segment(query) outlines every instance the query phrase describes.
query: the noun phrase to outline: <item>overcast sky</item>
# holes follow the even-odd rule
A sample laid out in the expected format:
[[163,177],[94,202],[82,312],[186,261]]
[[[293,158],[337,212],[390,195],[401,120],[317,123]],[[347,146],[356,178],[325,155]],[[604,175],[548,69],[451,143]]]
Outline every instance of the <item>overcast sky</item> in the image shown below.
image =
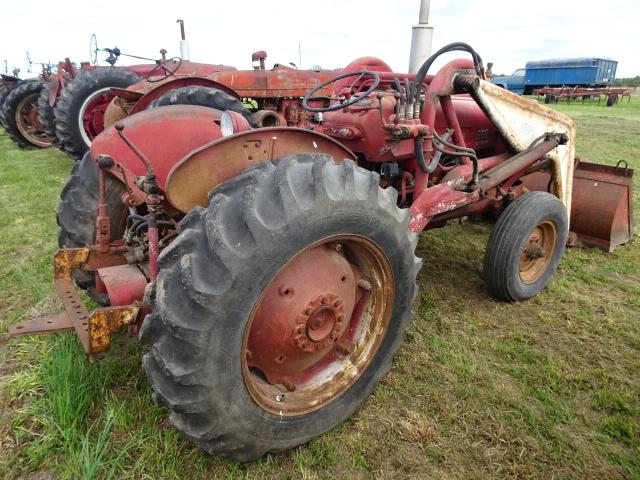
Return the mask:
[[[100,47],[117,45],[123,52],[156,58],[160,48],[166,48],[171,56],[179,54],[179,29],[175,22],[176,18],[184,18],[193,61],[227,64],[242,69],[250,68],[250,53],[260,49],[268,51],[267,64],[299,62],[298,44],[301,48],[302,66],[306,68],[316,64],[326,68],[342,67],[357,57],[369,55],[380,57],[396,71],[407,71],[411,26],[417,22],[419,0],[290,0],[172,1],[62,1],[57,3],[34,0],[28,1],[3,1],[0,10],[0,62],[7,58],[9,67],[18,66],[26,77],[26,50],[34,61],[55,61],[68,55],[73,61],[88,60],[90,35],[95,32]],[[605,2],[569,0],[535,0],[528,2],[500,0],[432,0],[430,24],[435,27],[434,50],[452,41],[464,41],[471,44],[485,60],[494,62],[494,73],[510,73],[530,60],[564,57],[597,56],[619,60],[618,77],[640,75],[640,0],[609,0]],[[123,58],[121,64],[138,62]]]

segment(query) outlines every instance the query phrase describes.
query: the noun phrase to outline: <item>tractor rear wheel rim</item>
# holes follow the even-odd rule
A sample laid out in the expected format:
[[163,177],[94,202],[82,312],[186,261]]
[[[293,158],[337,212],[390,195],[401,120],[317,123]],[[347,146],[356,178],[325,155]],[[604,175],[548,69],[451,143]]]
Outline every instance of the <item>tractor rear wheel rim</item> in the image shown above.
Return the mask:
[[29,142],[37,147],[44,148],[53,145],[54,141],[48,137],[42,130],[40,123],[37,106],[37,101],[41,93],[37,92],[26,96],[20,101],[16,109],[15,118],[16,126],[19,131],[25,138]]
[[95,91],[85,99],[78,113],[78,126],[83,140],[87,146],[90,146],[93,140],[104,128],[104,117],[106,110],[114,96],[110,93],[111,87],[106,87]]
[[542,277],[549,266],[552,260],[555,251],[558,236],[555,224],[550,221],[545,221],[534,228],[524,245],[520,260],[520,278],[523,283],[528,284],[534,283]]
[[320,409],[347,391],[360,377],[374,358],[387,332],[393,308],[395,294],[392,270],[388,259],[379,247],[369,239],[356,235],[340,235],[324,239],[305,248],[287,262],[271,280],[254,306],[245,331],[242,354],[242,371],[245,384],[253,400],[263,409],[276,415],[287,416],[301,415]]

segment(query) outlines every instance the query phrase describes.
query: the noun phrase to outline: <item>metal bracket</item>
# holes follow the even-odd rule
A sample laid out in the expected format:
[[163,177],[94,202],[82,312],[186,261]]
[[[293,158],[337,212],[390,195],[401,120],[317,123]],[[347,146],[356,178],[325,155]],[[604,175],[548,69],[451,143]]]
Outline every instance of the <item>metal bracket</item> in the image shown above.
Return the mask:
[[86,354],[90,356],[109,350],[111,343],[111,335],[119,330],[124,326],[134,324],[140,311],[140,305],[136,304],[124,306],[101,308],[89,313],[73,285],[72,271],[82,267],[89,258],[90,248],[59,249],[54,256],[54,283],[56,292],[65,309],[65,313],[37,318],[11,325],[8,330],[9,337],[36,334],[45,334],[75,330]]

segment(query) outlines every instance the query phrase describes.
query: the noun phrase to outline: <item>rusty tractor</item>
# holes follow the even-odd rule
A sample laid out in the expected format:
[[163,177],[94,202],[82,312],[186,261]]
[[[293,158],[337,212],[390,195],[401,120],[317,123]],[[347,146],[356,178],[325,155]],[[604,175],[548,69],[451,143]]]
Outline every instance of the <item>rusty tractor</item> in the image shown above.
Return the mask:
[[[114,86],[121,86],[131,84],[140,78],[139,74],[147,74],[157,68],[157,64],[106,68],[93,66],[85,62],[79,69],[67,58],[56,65],[42,64],[42,71],[39,77],[18,82],[2,103],[2,123],[10,138],[21,148],[46,148],[58,143],[58,130],[62,131],[62,149],[68,148],[68,130],[64,121],[61,129],[56,128],[55,108],[61,98],[62,110],[66,111],[73,108],[72,92],[76,92],[75,101],[81,100],[77,91],[82,89],[80,84],[87,81],[85,74],[94,79],[94,83],[81,93],[92,95],[96,83]],[[87,128],[92,127],[100,115],[101,102],[93,101],[83,106],[83,112],[87,119]],[[82,79],[64,96],[65,87],[70,85],[79,75]],[[128,83],[121,82],[123,76],[129,79]],[[28,56],[29,64],[34,64]],[[100,77],[97,82],[94,77]]]
[[[92,67],[79,71],[76,76],[57,96],[49,95],[49,106],[54,106],[55,130],[61,149],[77,160],[81,158],[88,149],[92,140],[105,128],[105,113],[114,96],[112,89],[123,89],[143,80],[152,84],[168,79],[194,75],[194,71],[205,75],[220,70],[235,70],[231,67],[196,63],[176,57],[171,59],[163,58],[152,64],[144,64],[122,67]],[[107,49],[115,59],[120,53],[119,49]]]
[[[95,138],[88,153],[77,163],[62,193],[58,213],[60,249],[54,257],[54,287],[65,309],[63,314],[28,320],[10,327],[10,335],[75,331],[87,355],[94,357],[110,349],[112,335],[126,326],[150,347],[142,362],[158,403],[168,408],[170,422],[188,439],[205,451],[243,462],[300,445],[336,426],[358,409],[390,368],[410,318],[421,262],[414,254],[419,232],[444,226],[450,220],[481,213],[497,217],[484,258],[484,274],[489,290],[499,299],[515,303],[535,296],[550,282],[570,237],[590,244],[595,237],[609,248],[630,238],[630,172],[575,162],[576,131],[570,118],[486,82],[481,56],[467,44],[455,42],[430,56],[415,74],[395,73],[380,59],[361,58],[305,95],[301,105],[312,114],[305,128],[282,126],[252,128],[244,114],[192,105],[160,106],[123,118]],[[427,74],[436,58],[450,51],[464,51],[472,57],[449,62],[434,75]],[[73,282],[105,307],[88,312]],[[576,182],[574,173],[583,170],[604,182]]]
[[[141,81],[126,89],[111,89],[116,96],[106,111],[105,126],[109,126],[128,116],[157,106],[176,105],[198,105],[223,110],[231,109],[243,114],[253,126],[265,127],[270,126],[307,126],[309,114],[302,108],[301,101],[305,93],[314,86],[336,76],[336,71],[319,69],[311,70],[299,70],[286,65],[276,63],[271,70],[265,69],[267,54],[264,50],[252,53],[253,70],[222,69],[208,74],[204,71],[194,72],[193,75],[153,82]],[[325,103],[328,97],[314,100],[317,105]]]
[[40,121],[38,110],[38,98],[45,82],[51,75],[51,67],[47,65],[42,65],[42,72],[39,77],[23,80],[13,76],[3,75],[0,93],[0,122],[11,140],[23,149],[42,148],[51,146],[55,140],[46,133]]

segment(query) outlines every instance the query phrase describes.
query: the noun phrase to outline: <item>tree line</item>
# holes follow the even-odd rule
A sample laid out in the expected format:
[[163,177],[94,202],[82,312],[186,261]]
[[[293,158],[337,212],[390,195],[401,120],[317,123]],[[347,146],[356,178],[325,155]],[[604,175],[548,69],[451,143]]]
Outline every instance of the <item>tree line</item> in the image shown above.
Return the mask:
[[633,77],[617,78],[614,83],[615,86],[628,87],[636,87],[640,86],[640,75]]

